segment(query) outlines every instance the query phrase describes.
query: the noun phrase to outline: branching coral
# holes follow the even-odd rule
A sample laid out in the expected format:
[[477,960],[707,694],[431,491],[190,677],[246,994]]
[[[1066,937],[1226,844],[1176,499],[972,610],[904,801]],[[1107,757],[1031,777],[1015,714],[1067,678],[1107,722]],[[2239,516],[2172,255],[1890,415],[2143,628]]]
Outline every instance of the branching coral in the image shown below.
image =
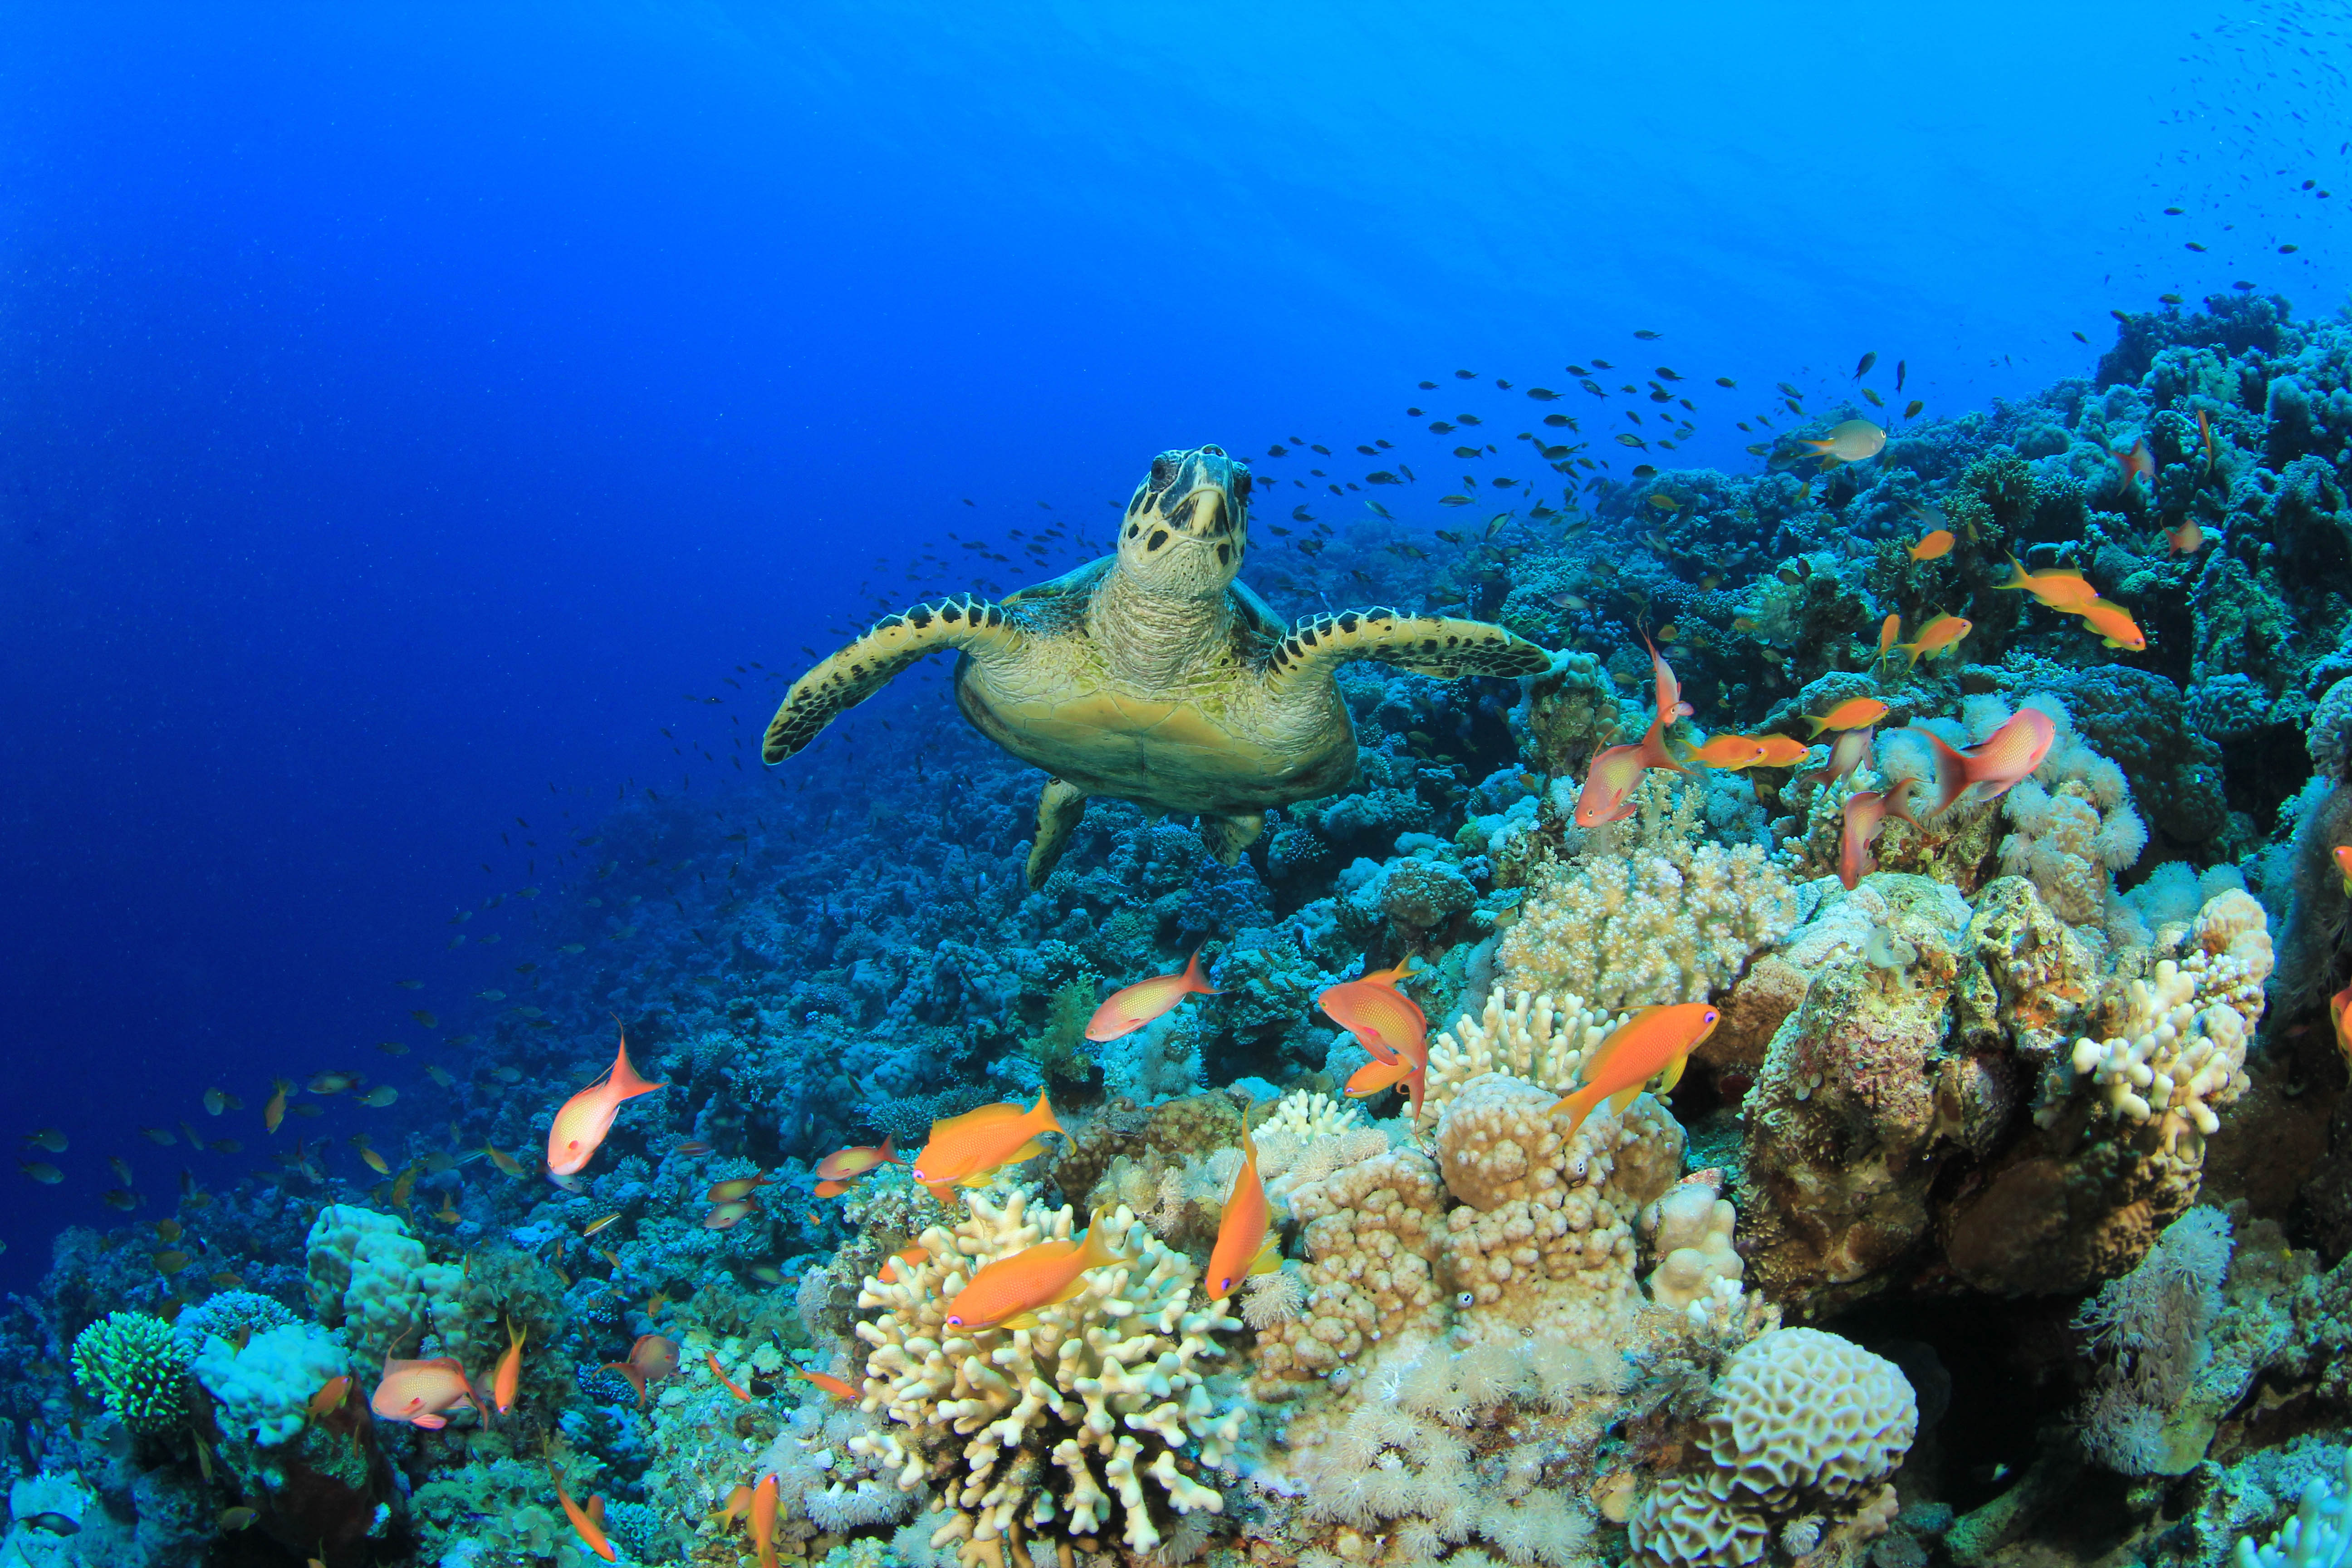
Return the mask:
[[1424,1113],[1437,1117],[1471,1079],[1486,1073],[1505,1073],[1563,1093],[1575,1085],[1581,1062],[1624,1016],[1588,1006],[1580,995],[1516,994],[1507,1005],[1499,990],[1489,992],[1481,1016],[1475,1019],[1465,1015],[1431,1041]]
[[1621,853],[1598,842],[1575,859],[1547,867],[1535,879],[1519,921],[1506,935],[1498,955],[1504,984],[1515,992],[1572,994],[1602,1009],[1616,1010],[1650,1004],[1701,1000],[1735,982],[1752,953],[1784,936],[1797,921],[1798,901],[1788,879],[1752,845],[1731,848],[1695,838],[1700,790],[1686,786],[1667,819],[1664,784],[1643,784],[1644,817],[1633,847]]
[[950,1516],[932,1539],[936,1547],[956,1541],[965,1564],[1001,1563],[1024,1532],[1088,1536],[1117,1521],[1121,1536],[1137,1553],[1159,1547],[1169,1513],[1222,1512],[1223,1498],[1199,1476],[1230,1467],[1244,1408],[1212,1398],[1202,1362],[1224,1353],[1213,1335],[1243,1326],[1219,1306],[1188,1311],[1194,1266],[1148,1235],[1127,1211],[1096,1217],[1112,1247],[1133,1260],[1093,1270],[1074,1300],[1039,1309],[1035,1327],[965,1331],[947,1326],[948,1303],[978,1268],[1073,1231],[1069,1207],[1030,1215],[1026,1196],[1017,1191],[1000,1207],[980,1194],[968,1197],[969,1215],[951,1230],[933,1226],[920,1238],[929,1256],[892,1282],[866,1279],[859,1305],[882,1310],[856,1331],[874,1348],[866,1360],[864,1405],[891,1422],[879,1435],[852,1438],[849,1448],[895,1468],[899,1489],[911,1491],[928,1477],[940,1487]]
[[2262,907],[2244,892],[2226,891],[2206,904],[2190,933],[2190,950],[2179,959],[2159,959],[2150,977],[2126,982],[2115,1033],[2103,1039],[2078,1039],[2071,1057],[2075,1071],[2096,1080],[2112,1113],[2137,1122],[2159,1121],[2168,1150],[2184,1128],[2208,1138],[2220,1129],[2219,1110],[2247,1090],[2244,1063],[2247,1045],[2264,1007],[2263,985],[2272,968],[2272,951]]
[[75,1340],[71,1358],[76,1379],[83,1387],[100,1394],[106,1405],[134,1435],[152,1436],[173,1430],[187,1419],[186,1357],[173,1339],[170,1326],[150,1314],[121,1310],[88,1326]]
[[2347,1450],[2339,1480],[2334,1484],[2315,1480],[2305,1488],[2294,1516],[2276,1531],[2266,1543],[2257,1546],[2251,1536],[2241,1537],[2234,1546],[2233,1568],[2340,1568],[2352,1559],[2352,1450]]

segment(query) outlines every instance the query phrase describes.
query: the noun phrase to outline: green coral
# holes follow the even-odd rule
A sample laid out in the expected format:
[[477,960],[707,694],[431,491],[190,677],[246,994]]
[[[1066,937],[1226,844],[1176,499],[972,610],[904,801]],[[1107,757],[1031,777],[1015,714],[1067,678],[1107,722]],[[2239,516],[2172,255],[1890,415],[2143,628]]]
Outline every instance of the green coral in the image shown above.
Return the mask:
[[1083,1084],[1094,1076],[1097,1063],[1086,1048],[1086,1027],[1097,1007],[1095,982],[1089,977],[1080,975],[1054,991],[1042,1030],[1024,1041],[1022,1048],[1046,1079]]
[[75,1341],[71,1357],[77,1380],[84,1388],[100,1392],[107,1406],[136,1435],[152,1436],[173,1430],[188,1419],[185,1356],[174,1341],[170,1325],[149,1314],[120,1310],[85,1328]]

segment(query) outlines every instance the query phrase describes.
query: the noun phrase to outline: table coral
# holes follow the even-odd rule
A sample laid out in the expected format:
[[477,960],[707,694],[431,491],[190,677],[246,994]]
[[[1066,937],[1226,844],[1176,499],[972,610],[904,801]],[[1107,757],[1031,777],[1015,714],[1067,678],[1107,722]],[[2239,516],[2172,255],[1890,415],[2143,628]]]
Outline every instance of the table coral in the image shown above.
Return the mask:
[[961,1223],[924,1232],[929,1257],[890,1283],[868,1278],[859,1305],[881,1310],[856,1331],[873,1348],[865,1363],[863,1405],[890,1419],[879,1436],[853,1439],[849,1447],[895,1468],[899,1488],[910,1491],[928,1478],[940,1487],[950,1513],[932,1544],[955,1542],[965,1564],[1002,1563],[1024,1534],[1085,1538],[1109,1525],[1139,1554],[1159,1546],[1168,1513],[1222,1512],[1224,1500],[1202,1476],[1231,1467],[1246,1407],[1212,1398],[1202,1363],[1225,1353],[1214,1335],[1243,1327],[1220,1306],[1188,1310],[1195,1266],[1148,1235],[1125,1210],[1093,1220],[1133,1262],[1095,1269],[1074,1300],[1039,1309],[1035,1327],[962,1332],[946,1326],[947,1303],[976,1269],[1074,1229],[1069,1207],[1031,1215],[1026,1196],[1017,1191],[1000,1206],[975,1194]]

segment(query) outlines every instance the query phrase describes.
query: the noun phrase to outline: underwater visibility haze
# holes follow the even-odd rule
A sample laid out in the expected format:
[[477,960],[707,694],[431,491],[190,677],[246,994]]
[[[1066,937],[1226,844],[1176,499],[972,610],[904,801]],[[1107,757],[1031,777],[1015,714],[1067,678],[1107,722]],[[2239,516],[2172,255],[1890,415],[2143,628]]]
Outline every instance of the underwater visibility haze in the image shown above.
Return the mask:
[[2352,1552],[2352,6],[2332,0],[1950,8],[647,4],[16,6],[0,13],[0,925],[16,1195],[0,1215],[0,1568],[578,1568],[593,1562],[846,1567],[2341,1568]]

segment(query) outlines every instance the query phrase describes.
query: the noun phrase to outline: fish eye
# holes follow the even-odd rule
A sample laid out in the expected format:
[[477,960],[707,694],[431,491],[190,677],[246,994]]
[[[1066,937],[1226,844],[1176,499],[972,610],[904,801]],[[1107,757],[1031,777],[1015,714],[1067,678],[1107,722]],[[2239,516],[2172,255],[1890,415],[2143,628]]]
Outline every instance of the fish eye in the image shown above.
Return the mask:
[[1475,1293],[1469,1290],[1465,1290],[1458,1293],[1455,1300],[1457,1308],[1462,1309],[1467,1309],[1475,1303]]

